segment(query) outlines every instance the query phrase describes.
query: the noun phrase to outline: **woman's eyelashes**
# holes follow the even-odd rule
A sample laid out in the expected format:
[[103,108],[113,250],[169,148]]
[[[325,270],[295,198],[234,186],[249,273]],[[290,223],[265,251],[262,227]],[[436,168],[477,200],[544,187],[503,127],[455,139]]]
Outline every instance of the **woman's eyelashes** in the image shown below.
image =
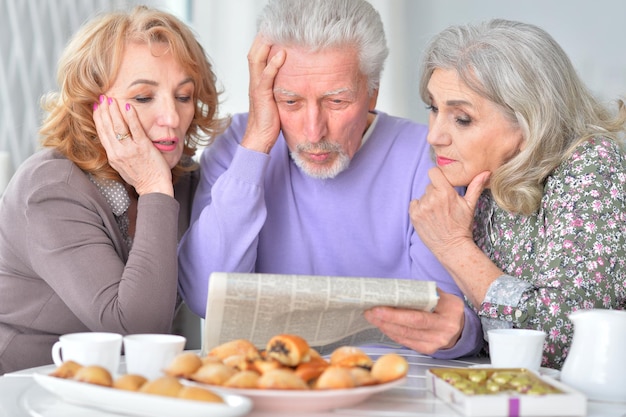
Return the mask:
[[[132,96],[132,100],[138,103],[148,103],[154,100],[154,96],[138,95],[133,97]],[[185,94],[181,94],[183,95],[177,95],[173,98],[178,101],[182,103],[187,103],[191,101],[193,96]]]
[[456,123],[464,127],[468,126],[470,125],[472,121],[470,117],[465,115],[464,116],[460,116],[456,117]]
[[[463,127],[469,126],[472,122],[472,118],[466,114],[462,114],[462,115],[455,116],[455,122],[459,125]],[[439,112],[439,108],[433,104],[430,104],[425,108],[429,111],[434,114],[438,114]]]
[[151,101],[152,99],[152,97],[148,96],[136,96],[131,99],[139,103],[147,103]]

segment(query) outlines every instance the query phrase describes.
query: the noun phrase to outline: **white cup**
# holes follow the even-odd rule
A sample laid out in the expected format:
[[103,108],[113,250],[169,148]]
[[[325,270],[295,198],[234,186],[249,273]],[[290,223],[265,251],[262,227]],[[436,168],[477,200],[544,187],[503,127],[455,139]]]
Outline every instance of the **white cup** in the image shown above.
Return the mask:
[[489,354],[491,359],[492,366],[498,368],[524,368],[535,371],[539,370],[543,353],[543,346],[546,335],[543,331],[527,329],[493,329],[488,331]]
[[99,365],[105,368],[113,374],[117,374],[120,360],[122,341],[122,335],[116,333],[98,332],[86,332],[84,333],[73,333],[60,336],[58,341],[53,345],[51,352],[53,360],[55,365],[59,366],[65,361],[72,360],[83,366]]
[[163,376],[163,369],[168,366],[173,359],[184,350],[186,338],[178,335],[162,334],[133,334],[124,337],[124,346],[126,366],[126,372],[130,374],[138,374],[150,379],[154,379]]

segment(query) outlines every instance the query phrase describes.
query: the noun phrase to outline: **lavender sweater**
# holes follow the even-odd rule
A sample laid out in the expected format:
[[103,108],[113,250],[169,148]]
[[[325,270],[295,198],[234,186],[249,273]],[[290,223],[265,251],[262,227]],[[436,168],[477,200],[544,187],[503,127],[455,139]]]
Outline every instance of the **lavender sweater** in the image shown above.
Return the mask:
[[[429,155],[426,126],[378,112],[378,119],[369,138],[354,156],[348,169],[333,179],[325,180],[314,179],[301,172],[289,157],[287,146],[281,134],[269,155],[248,150],[240,146],[247,122],[247,113],[234,116],[230,128],[204,151],[201,159],[202,177],[193,202],[191,225],[179,244],[179,287],[184,298],[194,313],[205,317],[209,275],[214,271],[382,277],[433,280],[445,291],[463,296],[454,281],[421,241],[412,226],[408,215],[409,201],[422,195],[429,181],[427,172],[433,165]],[[464,333],[455,347],[435,354],[440,358],[451,358],[474,354],[482,347],[482,334],[479,321],[472,309],[466,308]]]

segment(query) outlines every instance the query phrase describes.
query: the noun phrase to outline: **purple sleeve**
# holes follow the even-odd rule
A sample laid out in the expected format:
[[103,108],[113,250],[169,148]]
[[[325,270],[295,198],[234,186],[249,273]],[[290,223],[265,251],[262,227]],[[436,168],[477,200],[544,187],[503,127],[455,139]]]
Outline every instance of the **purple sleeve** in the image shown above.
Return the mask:
[[472,356],[479,353],[483,345],[483,334],[480,320],[478,317],[470,307],[466,305],[465,308],[465,324],[461,336],[453,348],[436,351],[432,356],[438,359],[452,359],[467,356]]
[[269,161],[269,155],[248,150],[239,145],[241,127],[245,128],[245,121],[235,119],[230,129],[203,153],[201,160],[202,177],[194,198],[191,223],[189,228],[181,240],[179,247],[179,288],[182,296],[192,311],[201,317],[205,317],[209,277],[213,271],[253,272],[255,264],[258,238],[258,234],[265,221],[266,213],[263,184],[263,175]]

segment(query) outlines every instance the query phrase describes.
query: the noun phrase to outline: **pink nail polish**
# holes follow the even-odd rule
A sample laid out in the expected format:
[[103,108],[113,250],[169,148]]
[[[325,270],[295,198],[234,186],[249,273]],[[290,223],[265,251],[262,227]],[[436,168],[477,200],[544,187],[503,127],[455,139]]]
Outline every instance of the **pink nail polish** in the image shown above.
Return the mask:
[[100,95],[99,98],[100,103],[103,103],[104,101],[104,95]]
[[113,99],[109,97],[108,99],[108,103],[110,106],[113,102]]
[[96,111],[98,107],[98,103],[97,102],[93,104],[93,110]]
[[129,111],[130,109],[130,104],[128,103],[126,103],[125,107],[126,111]]

